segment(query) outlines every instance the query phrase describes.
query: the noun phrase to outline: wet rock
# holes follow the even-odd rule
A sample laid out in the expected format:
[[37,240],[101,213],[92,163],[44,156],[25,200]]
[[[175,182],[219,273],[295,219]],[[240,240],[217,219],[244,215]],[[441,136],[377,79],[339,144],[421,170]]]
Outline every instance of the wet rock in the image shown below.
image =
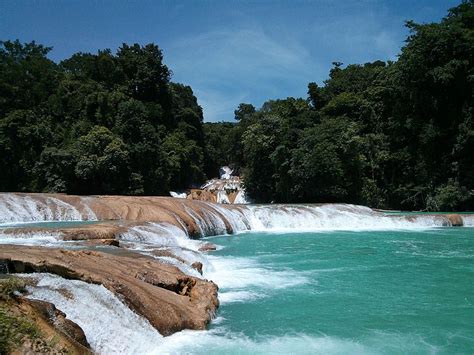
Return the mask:
[[446,217],[449,221],[452,227],[453,226],[462,226],[464,225],[463,220],[461,216],[462,215],[456,214],[450,214],[446,215]]
[[204,190],[196,189],[192,189],[187,197],[188,200],[195,200],[213,202],[217,202],[217,198],[216,195],[208,191]]
[[22,299],[29,304],[46,320],[58,330],[81,345],[87,348],[91,348],[88,342],[85,334],[81,327],[74,322],[66,318],[66,314],[56,308],[54,304],[45,301],[30,299]]
[[[197,219],[205,220],[211,218],[219,218],[225,225],[228,233],[234,232],[225,214],[221,213],[218,209],[241,210],[242,206],[224,205],[216,205],[211,202],[217,202],[215,194],[209,191],[193,189],[196,200],[180,199],[170,197],[148,196],[78,196],[61,194],[31,193],[0,193],[0,205],[7,205],[12,198],[18,201],[18,205],[35,204],[42,206],[48,205],[53,215],[65,206],[84,214],[84,220],[90,212],[99,220],[104,222],[87,225],[79,225],[73,228],[55,228],[54,232],[59,233],[62,239],[67,240],[117,239],[131,227],[145,223],[154,222],[172,225],[187,232],[189,236],[198,238],[202,236],[199,228]],[[10,228],[2,230],[5,233],[25,233],[25,228]],[[52,228],[29,228],[30,232],[43,231],[52,232]],[[210,230],[204,231],[208,235],[223,232]],[[31,218],[38,218],[32,214]]]
[[200,246],[198,250],[202,252],[213,251],[215,251],[217,248],[217,246],[211,243],[205,243],[201,247]]
[[195,262],[191,264],[191,267],[198,271],[202,276],[203,272],[203,264],[200,262]]
[[162,263],[152,257],[148,257],[130,252],[122,254],[115,254],[92,251],[77,251],[38,247],[2,245],[0,249],[0,262],[7,262],[9,273],[22,272],[49,272],[70,279],[76,279],[95,284],[101,284],[121,298],[132,310],[146,318],[161,334],[166,335],[185,329],[205,329],[218,306],[217,292],[218,288],[213,282],[203,280],[186,275],[174,266]]
[[150,253],[155,256],[160,257],[166,257],[175,259],[180,262],[184,264],[187,264],[187,262],[182,258],[176,255],[171,251],[167,249],[156,249],[150,252]]

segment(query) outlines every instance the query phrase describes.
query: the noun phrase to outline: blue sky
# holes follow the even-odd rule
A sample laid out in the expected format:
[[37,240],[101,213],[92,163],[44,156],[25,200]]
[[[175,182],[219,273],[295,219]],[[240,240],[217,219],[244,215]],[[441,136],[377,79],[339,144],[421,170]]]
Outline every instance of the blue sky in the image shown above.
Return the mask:
[[445,16],[448,9],[459,4],[460,0],[351,0],[341,1],[319,0],[261,0],[257,1],[237,0],[181,0],[130,1],[108,0],[29,0],[0,0],[0,39],[19,39],[24,42],[34,40],[54,48],[49,57],[57,62],[79,51],[95,53],[99,49],[110,48],[115,51],[122,42],[146,44],[153,41],[163,49],[165,62],[173,72],[173,81],[190,84],[204,111],[206,121],[232,120],[234,110],[241,101],[259,106],[268,99],[306,96],[308,82],[315,81],[321,85],[326,78],[332,62],[361,63],[376,60],[395,60],[407,34],[403,21],[410,19],[420,23],[438,21]]

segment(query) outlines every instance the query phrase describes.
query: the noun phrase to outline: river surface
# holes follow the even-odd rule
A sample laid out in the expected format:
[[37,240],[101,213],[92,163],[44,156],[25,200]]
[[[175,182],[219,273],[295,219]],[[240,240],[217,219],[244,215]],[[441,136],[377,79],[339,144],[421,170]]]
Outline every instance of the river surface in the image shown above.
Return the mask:
[[235,236],[211,237],[212,242],[224,247],[209,258],[214,269],[205,275],[219,283],[221,304],[217,320],[212,324],[210,334],[179,350],[184,352],[225,353],[380,353],[394,354],[405,353],[472,353],[474,349],[474,228],[438,228],[422,231],[397,231],[298,233],[273,234],[267,233],[246,233]]
[[84,330],[95,351],[102,354],[126,353],[249,354],[472,354],[474,350],[474,228],[452,228],[416,230],[376,231],[349,231],[290,233],[247,232],[235,235],[205,238],[221,247],[204,258],[204,276],[218,284],[221,306],[208,331],[183,331],[164,338],[144,319],[134,314],[114,295],[101,286],[63,279],[55,275],[38,274],[39,285],[30,289],[31,297],[53,302]]

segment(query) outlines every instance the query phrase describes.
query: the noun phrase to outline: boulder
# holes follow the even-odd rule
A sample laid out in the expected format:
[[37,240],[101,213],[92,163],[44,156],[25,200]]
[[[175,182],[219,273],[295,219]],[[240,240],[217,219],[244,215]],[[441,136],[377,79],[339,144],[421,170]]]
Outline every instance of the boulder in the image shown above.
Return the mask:
[[188,276],[172,265],[162,263],[153,258],[131,252],[114,254],[86,250],[77,251],[38,247],[6,245],[2,245],[0,249],[0,264],[8,264],[7,270],[11,273],[48,272],[70,279],[75,279],[96,284],[101,284],[119,297],[134,311],[144,317],[163,335],[168,335],[184,329],[205,329],[218,308],[217,285],[212,282]]
[[203,269],[203,264],[200,262],[195,262],[191,264],[191,267],[198,271],[201,275],[203,274],[202,267]]
[[464,225],[463,220],[461,216],[462,215],[456,214],[450,214],[446,215],[446,217],[449,221],[452,227],[453,226],[462,226]]

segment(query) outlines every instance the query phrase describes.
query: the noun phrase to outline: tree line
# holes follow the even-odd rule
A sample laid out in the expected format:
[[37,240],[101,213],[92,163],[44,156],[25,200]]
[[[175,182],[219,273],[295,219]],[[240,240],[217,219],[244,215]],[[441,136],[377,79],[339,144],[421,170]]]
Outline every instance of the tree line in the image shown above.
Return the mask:
[[214,137],[209,142],[211,155],[218,164],[231,160],[244,176],[247,192],[257,202],[350,202],[381,208],[395,208],[415,210],[474,210],[474,138],[473,115],[474,75],[474,1],[465,1],[452,9],[440,23],[418,24],[410,21],[406,23],[410,32],[397,61],[346,65],[335,62],[323,87],[311,82],[308,86],[308,97],[266,101],[259,110],[249,104],[241,103],[235,112],[236,124],[205,124],[206,133]]
[[50,48],[34,42],[5,41],[0,44],[0,191],[36,191],[84,194],[111,194],[158,195],[200,184],[217,173],[219,166],[231,164],[243,176],[248,195],[256,202],[349,202],[384,208],[435,210],[474,210],[474,138],[473,115],[474,75],[474,1],[469,0],[452,9],[439,23],[421,24],[407,22],[410,33],[396,61],[344,65],[335,61],[326,81],[320,86],[313,82],[308,83],[308,97],[266,101],[259,109],[242,102],[235,111],[235,122],[203,123],[203,113],[190,87],[171,81],[172,72],[163,62],[163,53],[157,45],[124,44],[114,53],[105,49],[96,54],[77,53],[58,64],[47,58]]
[[188,186],[205,178],[204,166],[205,154],[202,110],[190,87],[170,81],[171,72],[163,62],[162,52],[155,43],[143,46],[123,44],[114,55],[110,50],[100,51],[96,54],[78,53],[57,64],[46,57],[51,48],[33,42],[24,44],[17,40],[1,42],[0,55],[0,190],[5,191],[39,191],[87,194],[165,194],[170,190]]

